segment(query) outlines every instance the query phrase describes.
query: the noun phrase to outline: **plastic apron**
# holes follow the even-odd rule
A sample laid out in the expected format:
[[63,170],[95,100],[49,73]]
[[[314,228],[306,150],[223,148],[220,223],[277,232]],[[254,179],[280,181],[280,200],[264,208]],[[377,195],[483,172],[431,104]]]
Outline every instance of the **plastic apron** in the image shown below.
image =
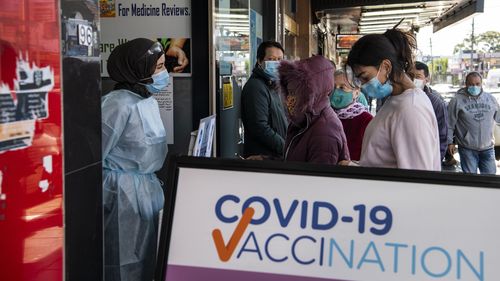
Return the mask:
[[159,211],[163,208],[164,202],[163,192],[159,181],[154,173],[162,167],[167,153],[166,134],[160,116],[157,101],[152,97],[145,99],[127,90],[116,90],[102,98],[102,138],[103,160],[103,200],[105,245],[105,281],[136,281],[145,280],[149,281],[153,279],[156,260],[156,251]]

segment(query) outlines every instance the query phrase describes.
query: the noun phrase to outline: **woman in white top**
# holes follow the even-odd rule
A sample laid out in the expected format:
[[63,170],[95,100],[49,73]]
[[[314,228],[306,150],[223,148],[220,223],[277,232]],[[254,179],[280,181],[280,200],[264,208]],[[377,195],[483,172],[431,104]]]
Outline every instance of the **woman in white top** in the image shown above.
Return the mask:
[[414,63],[412,54],[416,46],[415,38],[411,35],[396,29],[391,29],[382,34],[371,34],[363,37],[355,43],[349,54],[346,69],[347,75],[351,83],[356,86],[360,86],[363,92],[376,99],[387,98],[383,106],[368,126],[364,134],[360,162],[361,166],[441,171],[438,127],[434,112],[430,101],[423,91],[415,87],[410,76]]

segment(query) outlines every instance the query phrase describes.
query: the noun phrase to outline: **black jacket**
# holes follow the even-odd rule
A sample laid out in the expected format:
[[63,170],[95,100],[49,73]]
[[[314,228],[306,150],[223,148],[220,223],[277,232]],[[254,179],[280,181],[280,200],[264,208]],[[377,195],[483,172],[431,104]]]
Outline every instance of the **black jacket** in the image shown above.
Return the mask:
[[284,139],[286,135],[287,125],[288,125],[282,101],[278,92],[276,91],[274,83],[270,78],[263,70],[256,66],[253,71],[253,73],[245,85],[242,92],[242,119],[245,131],[244,156],[247,157],[251,155],[267,155],[275,157],[282,157],[284,146]]

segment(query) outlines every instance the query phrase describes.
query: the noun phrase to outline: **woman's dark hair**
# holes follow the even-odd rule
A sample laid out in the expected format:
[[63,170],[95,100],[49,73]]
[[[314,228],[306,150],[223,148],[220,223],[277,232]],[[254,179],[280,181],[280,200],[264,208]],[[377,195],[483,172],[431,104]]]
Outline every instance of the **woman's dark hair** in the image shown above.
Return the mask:
[[347,61],[347,65],[353,68],[357,66],[371,66],[378,67],[385,58],[390,61],[392,65],[392,69],[389,78],[392,82],[397,77],[405,73],[411,77],[413,77],[414,60],[413,56],[413,52],[416,48],[416,41],[414,35],[410,33],[406,33],[397,29],[389,29],[383,34],[372,34],[366,35],[359,39],[353,46],[349,53]]
[[257,58],[260,62],[261,61],[265,58],[267,48],[271,48],[272,47],[280,49],[284,54],[284,50],[281,44],[277,42],[273,41],[263,41],[259,46],[257,50]]

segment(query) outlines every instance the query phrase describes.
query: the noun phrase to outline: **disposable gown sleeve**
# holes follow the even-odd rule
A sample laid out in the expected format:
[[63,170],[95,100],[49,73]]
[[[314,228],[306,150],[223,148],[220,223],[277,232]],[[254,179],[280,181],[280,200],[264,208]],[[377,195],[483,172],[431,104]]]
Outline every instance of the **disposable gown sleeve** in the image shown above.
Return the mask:
[[117,103],[112,100],[105,100],[102,104],[102,121],[101,119],[102,127],[102,156],[105,160],[111,150],[116,146],[126,126],[130,113],[130,106]]

